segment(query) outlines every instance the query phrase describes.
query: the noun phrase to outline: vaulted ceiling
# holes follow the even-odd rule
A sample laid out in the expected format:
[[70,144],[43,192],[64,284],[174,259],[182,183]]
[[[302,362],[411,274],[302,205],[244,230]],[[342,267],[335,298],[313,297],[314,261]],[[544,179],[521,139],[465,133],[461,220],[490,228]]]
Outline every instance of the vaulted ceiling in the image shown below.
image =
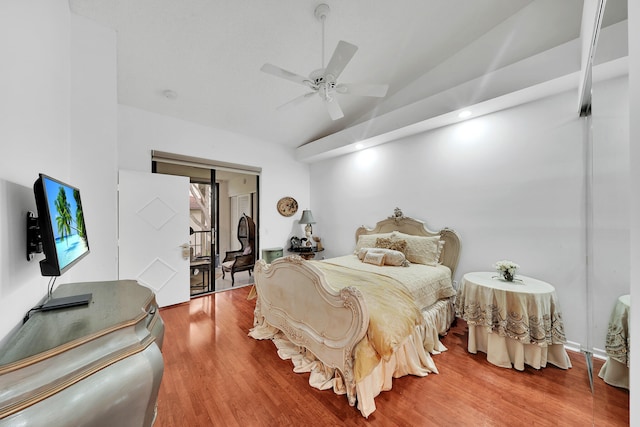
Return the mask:
[[[524,60],[579,39],[584,0],[347,0],[281,0],[275,1],[253,0],[69,0],[71,11],[114,29],[117,35],[118,103],[296,148],[360,124],[419,104],[407,120],[416,121],[486,99],[506,91],[514,91],[535,83],[532,70],[518,72],[515,66]],[[261,72],[263,64],[270,63],[305,77],[323,65],[323,25],[314,15],[314,10],[323,1],[331,8],[324,25],[324,61],[326,65],[338,42],[344,40],[357,46],[358,50],[339,78],[341,82],[383,83],[390,85],[386,98],[335,95],[344,113],[344,118],[332,121],[321,98],[315,94],[292,108],[276,108],[309,91],[304,86]],[[580,69],[580,50],[572,49],[556,70],[537,77],[544,79]],[[436,96],[474,81],[460,98]],[[627,19],[625,3],[607,19],[611,22]],[[498,72],[512,66],[515,77],[500,78]],[[430,98],[434,105],[424,104]]]

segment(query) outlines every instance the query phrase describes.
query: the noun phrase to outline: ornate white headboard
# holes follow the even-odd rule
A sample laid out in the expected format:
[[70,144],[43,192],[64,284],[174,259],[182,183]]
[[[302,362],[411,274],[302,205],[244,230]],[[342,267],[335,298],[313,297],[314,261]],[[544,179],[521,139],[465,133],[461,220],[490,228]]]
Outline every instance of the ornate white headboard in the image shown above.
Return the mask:
[[379,221],[373,229],[362,226],[357,229],[355,236],[357,242],[359,236],[365,234],[376,234],[397,231],[407,234],[419,236],[427,236],[429,237],[439,235],[445,243],[441,257],[442,264],[450,268],[453,278],[459,260],[461,245],[460,236],[452,229],[448,228],[444,228],[439,231],[433,231],[427,228],[424,222],[405,216],[399,208],[395,208],[394,214],[386,219]]

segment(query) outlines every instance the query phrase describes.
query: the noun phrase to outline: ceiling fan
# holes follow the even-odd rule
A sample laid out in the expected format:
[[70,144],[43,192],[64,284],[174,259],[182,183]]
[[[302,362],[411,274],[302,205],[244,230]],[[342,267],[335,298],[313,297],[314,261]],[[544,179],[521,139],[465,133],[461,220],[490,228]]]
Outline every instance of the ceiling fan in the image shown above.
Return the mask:
[[353,83],[338,83],[337,80],[358,49],[356,45],[340,40],[326,67],[324,65],[324,23],[330,9],[327,4],[321,4],[315,8],[314,16],[322,22],[322,68],[312,71],[308,77],[304,77],[271,64],[267,63],[262,66],[261,71],[306,86],[310,91],[278,107],[280,109],[297,105],[313,96],[317,93],[325,104],[330,117],[334,120],[341,119],[344,115],[335,95],[340,94],[376,97],[385,97],[389,85],[377,84]]

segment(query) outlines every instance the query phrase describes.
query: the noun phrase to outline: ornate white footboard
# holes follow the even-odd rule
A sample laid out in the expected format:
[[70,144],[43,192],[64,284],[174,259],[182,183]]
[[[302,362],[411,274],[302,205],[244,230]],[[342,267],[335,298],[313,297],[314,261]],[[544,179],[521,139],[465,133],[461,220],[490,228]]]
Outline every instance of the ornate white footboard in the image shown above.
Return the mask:
[[307,349],[328,367],[335,368],[341,372],[345,383],[349,404],[353,406],[356,401],[356,388],[353,367],[353,348],[365,335],[369,322],[369,315],[361,293],[356,288],[347,287],[335,292],[328,284],[323,273],[318,269],[298,256],[290,256],[276,260],[268,266],[262,259],[255,265],[255,285],[257,289],[257,298],[254,316],[254,326],[270,325],[282,331],[290,341]]

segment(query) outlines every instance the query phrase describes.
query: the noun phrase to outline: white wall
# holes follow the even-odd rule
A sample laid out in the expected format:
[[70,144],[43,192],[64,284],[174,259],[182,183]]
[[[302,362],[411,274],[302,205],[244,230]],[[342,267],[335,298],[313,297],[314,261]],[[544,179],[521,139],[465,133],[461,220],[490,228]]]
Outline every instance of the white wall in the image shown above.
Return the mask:
[[[115,34],[79,24],[75,19],[73,24],[67,1],[35,0],[26,2],[21,0],[3,0],[0,4],[0,86],[2,95],[0,102],[0,340],[20,324],[25,313],[46,295],[48,279],[41,276],[38,261],[44,257],[38,254],[32,262],[26,259],[25,219],[27,210],[36,211],[32,186],[40,172],[53,176],[80,188],[87,217],[87,228],[92,253],[68,273],[58,279],[57,284],[70,281],[112,279],[115,268],[113,253],[115,245],[115,184],[108,181],[115,163],[105,162],[104,157],[115,158],[115,111],[110,113],[108,106],[115,98],[114,63],[103,70],[104,61],[98,60],[103,53],[113,58]],[[90,81],[80,79],[84,73],[92,75]],[[85,72],[79,69],[89,67]]]
[[509,259],[521,265],[521,274],[551,282],[556,288],[563,312],[566,336],[573,345],[586,343],[585,194],[584,162],[586,135],[585,121],[577,116],[576,95],[571,92],[400,140],[349,155],[313,164],[311,170],[312,207],[316,221],[314,233],[323,238],[326,257],[349,253],[354,247],[354,230],[360,225],[374,226],[376,221],[391,215],[397,205],[406,215],[426,221],[430,229],[450,227],[458,231],[462,239],[461,259],[455,279],[459,281],[465,272],[491,270],[496,260]]
[[251,175],[238,175],[228,181],[229,189],[228,195],[229,197],[247,194],[255,193],[257,188],[256,183],[257,181],[255,177]]
[[117,262],[117,117],[117,100],[116,35],[113,30],[100,26],[85,18],[71,14],[71,121],[70,180],[80,186],[91,254],[86,260],[91,261],[78,263],[68,274],[68,281],[116,280],[118,275]]
[[41,0],[26,2],[18,0],[0,1],[0,52],[2,56],[2,65],[0,69],[0,82],[2,90],[0,105],[2,153],[0,158],[2,178],[30,187],[38,176],[34,172],[40,170],[62,179],[69,178],[68,167],[69,163],[68,154],[70,147],[69,131],[70,69],[69,24],[70,14],[66,2]]
[[45,295],[48,281],[41,277],[37,262],[26,260],[25,218],[27,210],[36,211],[32,187],[40,171],[64,179],[69,179],[69,108],[70,86],[69,12],[66,4],[45,0],[26,2],[20,0],[0,1],[0,54],[2,61],[0,68],[0,81],[2,96],[0,103],[0,201],[0,339],[19,324],[26,311]]
[[297,199],[301,206],[308,206],[310,201],[309,166],[295,160],[292,149],[224,131],[122,105],[119,105],[118,168],[151,172],[151,150],[157,150],[262,168],[260,179],[260,197],[259,238],[261,248],[277,246],[284,246],[298,217],[284,218],[277,213],[276,204],[282,196],[291,196]]

